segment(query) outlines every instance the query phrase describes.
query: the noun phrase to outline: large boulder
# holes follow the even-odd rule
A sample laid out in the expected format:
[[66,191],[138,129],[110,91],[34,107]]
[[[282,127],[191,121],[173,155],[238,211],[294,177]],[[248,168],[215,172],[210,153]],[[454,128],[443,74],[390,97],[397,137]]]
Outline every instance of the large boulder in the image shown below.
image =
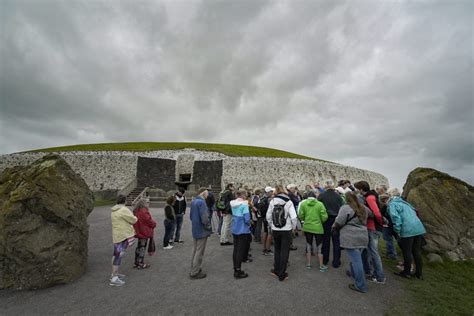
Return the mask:
[[426,238],[427,244],[425,248],[427,251],[447,255],[445,254],[455,252],[462,258],[474,257],[474,251],[473,247],[474,239],[474,187],[445,173],[433,169],[423,168],[417,168],[410,173],[406,182],[403,188],[403,197],[417,209],[424,224],[427,231]]
[[93,195],[84,180],[70,168],[68,164],[60,157],[56,155],[48,155],[25,167],[15,167],[4,171],[0,178],[0,288],[29,289],[45,288],[57,284],[68,283],[78,278],[85,272],[87,265],[87,259],[88,225],[86,220],[93,208]]

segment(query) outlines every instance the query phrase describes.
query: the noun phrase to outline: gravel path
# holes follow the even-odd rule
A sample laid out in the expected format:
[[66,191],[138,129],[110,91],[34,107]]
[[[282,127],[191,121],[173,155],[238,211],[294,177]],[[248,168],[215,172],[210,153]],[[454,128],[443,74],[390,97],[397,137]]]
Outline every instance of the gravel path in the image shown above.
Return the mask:
[[261,255],[261,244],[251,243],[254,262],[243,264],[243,269],[250,274],[246,279],[237,280],[233,279],[232,246],[220,246],[218,236],[212,235],[208,241],[202,269],[209,275],[203,280],[190,280],[188,276],[192,249],[191,228],[189,218],[186,213],[182,231],[183,243],[170,250],[163,250],[161,243],[164,232],[163,221],[163,209],[151,209],[152,216],[157,219],[158,227],[155,231],[157,250],[154,256],[145,258],[152,266],[145,270],[133,270],[134,249],[129,249],[122,262],[121,273],[127,274],[126,283],[123,287],[111,287],[108,283],[112,250],[110,219],[110,207],[96,207],[88,219],[90,225],[88,270],[85,275],[74,283],[36,291],[0,291],[0,315],[25,315],[29,314],[46,315],[57,314],[86,315],[108,314],[119,315],[143,314],[166,315],[222,315],[233,314],[298,315],[319,314],[323,315],[364,314],[380,315],[387,311],[389,304],[402,295],[402,285],[387,272],[387,285],[369,284],[369,293],[361,294],[348,289],[349,278],[345,274],[348,262],[344,252],[342,266],[338,269],[331,269],[326,273],[321,273],[316,269],[309,271],[305,269],[304,239],[301,235],[294,241],[299,249],[290,253],[289,281],[280,282],[269,274],[274,258]]

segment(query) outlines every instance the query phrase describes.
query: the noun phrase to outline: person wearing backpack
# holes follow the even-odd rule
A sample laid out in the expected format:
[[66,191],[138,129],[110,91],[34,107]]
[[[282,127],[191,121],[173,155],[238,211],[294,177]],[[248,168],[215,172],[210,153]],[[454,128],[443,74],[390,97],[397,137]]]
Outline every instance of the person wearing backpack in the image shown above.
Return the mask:
[[232,213],[230,205],[230,201],[234,200],[234,195],[233,193],[234,189],[234,185],[231,183],[226,186],[224,191],[220,193],[219,197],[216,203],[216,207],[222,212],[223,216],[223,222],[221,231],[220,242],[221,246],[234,245],[230,241],[231,229]]
[[362,250],[366,248],[368,244],[367,221],[369,211],[359,200],[357,196],[354,192],[350,191],[345,194],[346,204],[342,206],[336,218],[332,229],[339,231],[340,240],[340,244],[346,251],[351,261],[350,264],[350,270],[346,273],[355,280],[355,284],[349,284],[349,289],[362,293],[366,293],[368,289],[365,278],[362,257]]
[[395,272],[395,275],[406,278],[411,278],[411,268],[412,258],[415,260],[415,277],[421,280],[423,279],[422,272],[422,258],[421,254],[422,240],[423,236],[426,232],[424,226],[418,216],[414,207],[400,197],[400,191],[396,188],[391,188],[388,192],[390,196],[388,207],[390,216],[393,223],[393,230],[400,236],[399,243],[402,250],[404,262],[404,270],[400,272]]
[[301,202],[299,209],[298,216],[301,221],[303,226],[302,229],[306,238],[306,243],[307,269],[311,269],[311,259],[313,247],[313,240],[315,241],[319,262],[319,272],[326,272],[328,268],[327,266],[323,264],[323,258],[321,248],[324,232],[323,223],[328,219],[328,215],[323,203],[322,203],[316,199],[316,194],[311,191],[308,195],[307,199]]
[[383,270],[382,261],[378,251],[378,242],[381,236],[383,227],[383,219],[380,211],[378,195],[375,191],[370,189],[368,182],[364,181],[359,181],[354,184],[355,187],[364,198],[365,200],[365,204],[370,210],[369,216],[367,222],[367,226],[369,241],[365,256],[363,252],[363,257],[366,273],[370,273],[369,281],[380,284],[385,284],[386,279]]
[[263,256],[269,256],[273,255],[273,251],[271,250],[272,242],[272,235],[271,228],[268,223],[266,216],[268,210],[269,204],[274,195],[275,189],[269,186],[265,187],[265,192],[264,196],[260,199],[258,208],[263,216],[263,237],[262,241],[263,247]]
[[255,236],[255,242],[261,243],[261,237],[264,213],[263,214],[259,208],[259,203],[262,197],[262,192],[260,189],[256,189],[252,198],[252,202],[256,211],[256,215]]
[[271,228],[274,241],[274,267],[271,271],[272,275],[277,276],[281,282],[288,279],[288,273],[286,272],[292,237],[292,232],[296,227],[297,217],[295,209],[285,189],[282,185],[277,185],[275,189],[275,197],[270,201],[266,217],[268,224]]

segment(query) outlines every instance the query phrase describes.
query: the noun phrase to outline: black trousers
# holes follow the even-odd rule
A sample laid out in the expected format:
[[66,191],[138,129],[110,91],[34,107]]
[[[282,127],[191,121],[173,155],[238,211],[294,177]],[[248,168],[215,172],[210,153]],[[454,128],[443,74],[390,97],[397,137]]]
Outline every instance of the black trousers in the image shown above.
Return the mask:
[[422,258],[421,254],[422,234],[417,236],[410,237],[404,238],[400,238],[399,244],[401,248],[403,253],[404,263],[404,269],[403,273],[410,276],[411,270],[411,265],[413,258],[416,265],[415,276],[420,277],[422,276]]
[[234,270],[240,270],[242,262],[247,259],[248,252],[250,245],[251,235],[249,234],[242,234],[240,235],[233,235],[233,260]]
[[339,267],[341,263],[340,260],[341,256],[340,243],[339,234],[338,232],[333,234],[331,232],[331,228],[335,221],[335,216],[329,216],[328,220],[324,224],[324,232],[322,246],[323,262],[326,266],[329,261],[331,239],[333,246],[333,259],[332,263],[333,267]]
[[284,280],[287,267],[287,263],[289,258],[290,247],[292,239],[291,231],[280,231],[274,230],[272,231],[274,243],[274,271],[280,280]]

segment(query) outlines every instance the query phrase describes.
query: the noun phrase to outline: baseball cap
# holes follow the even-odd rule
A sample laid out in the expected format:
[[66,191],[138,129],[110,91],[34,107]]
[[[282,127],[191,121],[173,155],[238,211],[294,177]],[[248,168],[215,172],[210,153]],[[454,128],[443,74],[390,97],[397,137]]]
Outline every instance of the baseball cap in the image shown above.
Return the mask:
[[269,186],[268,186],[266,187],[265,188],[265,192],[268,193],[272,191],[276,191],[274,190],[276,189]]

